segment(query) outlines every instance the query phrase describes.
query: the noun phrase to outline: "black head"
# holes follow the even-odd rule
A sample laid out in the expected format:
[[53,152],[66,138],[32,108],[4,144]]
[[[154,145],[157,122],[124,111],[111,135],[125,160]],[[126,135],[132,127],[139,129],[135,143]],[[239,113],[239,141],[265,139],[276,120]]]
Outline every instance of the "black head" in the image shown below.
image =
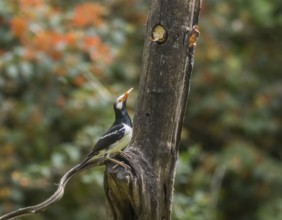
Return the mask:
[[121,111],[126,109],[126,103],[129,93],[134,89],[132,88],[130,89],[126,92],[117,98],[114,104],[113,103],[113,107],[116,113],[116,111]]
[[129,93],[134,89],[132,88],[117,98],[114,104],[113,103],[113,108],[115,112],[115,120],[114,124],[123,123],[128,124],[126,125],[132,126],[131,120],[127,112],[126,107],[126,103]]

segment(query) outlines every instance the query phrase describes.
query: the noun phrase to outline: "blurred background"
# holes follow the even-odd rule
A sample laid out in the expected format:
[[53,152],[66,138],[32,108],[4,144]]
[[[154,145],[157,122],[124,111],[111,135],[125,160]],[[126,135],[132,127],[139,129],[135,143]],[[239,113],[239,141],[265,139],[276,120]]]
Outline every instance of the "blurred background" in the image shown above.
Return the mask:
[[[0,0],[0,209],[0,214],[41,202],[53,193],[60,178],[67,170],[78,163],[89,151],[97,139],[113,121],[112,102],[119,95],[131,87],[136,88],[128,101],[129,114],[133,116],[136,103],[141,64],[148,1],[135,0],[97,1],[73,0]],[[173,212],[173,220],[239,220],[272,220],[282,219],[282,152],[281,148],[282,100],[282,4],[281,0],[232,1],[211,0],[203,2],[199,26],[201,33],[195,52],[195,61],[188,107],[181,138],[180,154],[177,166]],[[39,220],[56,219],[105,219],[106,214],[103,187],[103,168],[90,170],[72,180],[68,185],[63,199],[54,205],[41,215],[26,218]]]

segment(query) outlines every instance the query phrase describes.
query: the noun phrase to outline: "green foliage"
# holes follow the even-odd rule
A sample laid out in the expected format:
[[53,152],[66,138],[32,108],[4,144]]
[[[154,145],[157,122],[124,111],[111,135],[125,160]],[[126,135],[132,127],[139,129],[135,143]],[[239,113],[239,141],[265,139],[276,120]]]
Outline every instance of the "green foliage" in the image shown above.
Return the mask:
[[[193,219],[200,215],[199,219],[282,219],[281,211],[282,181],[281,183],[282,154],[280,145],[281,139],[281,89],[282,82],[278,75],[281,71],[281,55],[279,51],[282,46],[281,40],[282,34],[281,29],[282,25],[281,16],[282,5],[280,1],[238,1],[229,2],[225,1],[210,1],[204,2],[200,22],[201,37],[196,50],[195,59],[195,66],[186,121],[184,131],[181,156],[193,152],[192,145],[197,146],[198,158],[183,160],[180,156],[179,164],[186,163],[186,168],[181,164],[177,174],[182,176],[186,174],[187,178],[186,184],[176,181],[176,191],[181,191],[181,199],[186,198],[186,203],[175,203],[175,219]],[[200,203],[195,197],[199,192],[204,195],[206,203]],[[202,207],[201,212],[190,215],[193,207],[197,210],[198,207]],[[176,201],[179,196],[176,192]]]
[[[146,21],[147,3],[140,1],[73,1],[27,0],[1,0],[0,5],[0,169],[0,213],[37,203],[47,198],[56,188],[56,184],[63,173],[81,160],[98,138],[113,120],[112,101],[118,94],[131,87],[136,87],[141,69],[141,62],[144,32],[144,25]],[[203,2],[199,28],[202,33],[196,46],[194,71],[186,120],[184,124],[176,177],[173,211],[173,220],[216,219],[221,220],[254,219],[261,220],[282,218],[281,137],[282,82],[280,77],[282,56],[280,51],[282,47],[282,4],[280,0],[236,1],[211,0]],[[30,217],[32,219],[105,219],[103,184],[103,168],[87,172],[77,177],[68,185],[64,198],[57,204],[40,216]],[[134,94],[129,101],[129,111],[133,116]]]
[[[37,203],[47,198],[56,188],[56,184],[64,172],[79,162],[83,156],[87,154],[97,139],[113,121],[112,100],[118,95],[137,83],[139,69],[136,63],[140,63],[139,56],[131,56],[127,61],[123,59],[127,45],[128,40],[136,29],[135,24],[139,22],[132,23],[125,17],[132,13],[121,16],[114,11],[115,4],[92,1],[72,1],[69,6],[63,1],[33,0],[2,0],[0,4],[0,32],[1,36],[0,41],[0,134],[1,158],[0,162],[1,172],[5,174],[0,179],[0,209],[1,213]],[[105,219],[104,198],[102,187],[103,178],[102,169],[82,175],[76,183],[70,184],[63,200],[43,215],[35,219],[89,219],[95,217],[99,219]],[[134,100],[134,94],[129,101],[129,110]],[[85,207],[76,210],[72,207]],[[136,64],[130,66],[131,61]]]

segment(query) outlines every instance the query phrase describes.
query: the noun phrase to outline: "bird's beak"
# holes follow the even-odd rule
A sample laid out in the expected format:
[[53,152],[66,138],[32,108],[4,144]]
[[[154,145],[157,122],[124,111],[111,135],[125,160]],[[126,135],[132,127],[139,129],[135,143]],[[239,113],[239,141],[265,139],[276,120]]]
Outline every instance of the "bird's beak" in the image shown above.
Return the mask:
[[129,93],[134,89],[132,88],[130,89],[121,96],[123,97],[119,100],[123,102],[127,100]]

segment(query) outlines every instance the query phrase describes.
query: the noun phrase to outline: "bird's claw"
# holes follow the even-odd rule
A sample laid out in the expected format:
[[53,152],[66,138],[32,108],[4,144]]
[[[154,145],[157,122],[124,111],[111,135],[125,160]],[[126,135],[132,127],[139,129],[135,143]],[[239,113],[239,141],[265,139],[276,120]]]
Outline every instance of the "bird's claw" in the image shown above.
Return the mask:
[[113,166],[114,169],[118,167],[119,165],[128,170],[131,169],[130,166],[126,165],[124,162],[120,162],[120,163]]
[[130,166],[129,166],[123,162],[117,160],[109,157],[107,159],[115,163],[116,165],[112,167],[115,168],[119,165],[125,168],[126,169],[130,169]]

